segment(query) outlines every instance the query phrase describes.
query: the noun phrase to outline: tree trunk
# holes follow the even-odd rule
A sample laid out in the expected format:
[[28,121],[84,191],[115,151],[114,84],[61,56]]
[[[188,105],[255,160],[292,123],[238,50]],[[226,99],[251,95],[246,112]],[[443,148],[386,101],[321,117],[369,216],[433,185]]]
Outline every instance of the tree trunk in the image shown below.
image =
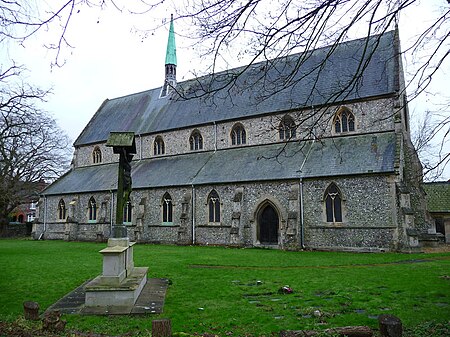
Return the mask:
[[386,315],[380,315],[378,319],[379,325],[379,330],[382,337],[401,337],[402,335],[402,324],[401,320],[397,317],[392,315],[384,314]]
[[168,319],[162,319],[160,320],[153,320],[152,323],[152,337],[170,337],[172,336],[171,325],[171,321]]
[[39,305],[37,302],[27,301],[23,303],[24,311],[24,316],[26,320],[39,320]]
[[6,235],[6,229],[9,222],[7,213],[5,216],[3,209],[2,211],[0,208],[0,237],[2,237]]

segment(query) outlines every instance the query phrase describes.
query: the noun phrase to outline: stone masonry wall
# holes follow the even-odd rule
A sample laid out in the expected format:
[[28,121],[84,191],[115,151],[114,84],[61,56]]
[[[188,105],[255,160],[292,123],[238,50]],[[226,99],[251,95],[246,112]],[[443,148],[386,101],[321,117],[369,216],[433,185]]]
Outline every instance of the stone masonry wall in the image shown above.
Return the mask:
[[[131,197],[133,211],[132,222],[127,224],[130,239],[140,242],[184,244],[248,246],[260,246],[258,239],[258,212],[268,203],[276,209],[279,218],[278,247],[285,249],[300,249],[300,193],[298,179],[289,181],[261,182],[241,184],[225,184],[206,186],[161,188],[148,190],[133,190]],[[304,245],[308,249],[361,250],[393,250],[397,228],[395,212],[395,184],[390,176],[373,175],[369,176],[330,178],[303,181],[304,221]],[[67,195],[63,197],[67,207],[67,219],[59,221],[57,208],[60,197],[47,197],[47,230],[44,238],[51,239],[82,240],[104,240],[109,237],[111,225],[111,194],[107,192],[81,195]],[[343,200],[343,223],[327,223],[325,217],[324,192],[331,182],[335,183],[340,190]],[[220,197],[221,217],[219,223],[209,223],[207,197],[214,188]],[[162,202],[165,193],[169,193],[173,203],[173,223],[162,223]],[[88,200],[93,195],[98,205],[97,221],[88,221]],[[35,238],[42,229],[42,215],[39,223],[35,227]],[[194,216],[195,228],[192,232],[192,212]]]
[[[173,155],[190,152],[189,138],[193,131],[197,130],[201,133],[203,140],[203,151],[214,150],[216,141],[218,150],[232,147],[230,133],[236,121],[222,122],[202,126],[170,131],[149,135],[136,135],[136,147],[137,153],[134,157],[135,160],[154,157],[153,146],[155,138],[159,136],[163,138],[165,145],[165,155]],[[394,99],[380,99],[344,105],[352,111],[355,116],[356,131],[351,134],[394,130],[393,113]],[[292,117],[298,126],[297,139],[312,138],[312,130],[317,137],[329,137],[334,135],[332,128],[333,116],[341,106],[335,106],[327,109],[309,110],[304,110],[287,114]],[[279,142],[279,123],[286,113],[242,119],[238,122],[245,127],[247,139],[246,145],[258,145]],[[107,147],[103,144],[94,144],[78,147],[74,157],[75,167],[93,165],[92,153],[95,147],[99,146],[102,153],[102,163],[110,163],[118,160],[118,156],[112,153],[112,149]]]
[[[305,246],[312,248],[344,249],[349,248],[356,249],[360,248],[389,250],[395,248],[395,238],[397,229],[396,216],[395,184],[388,176],[360,176],[362,177],[334,178],[306,181],[303,186],[305,229]],[[326,222],[324,195],[325,190],[333,181],[340,191],[342,199],[342,222],[336,223]]]

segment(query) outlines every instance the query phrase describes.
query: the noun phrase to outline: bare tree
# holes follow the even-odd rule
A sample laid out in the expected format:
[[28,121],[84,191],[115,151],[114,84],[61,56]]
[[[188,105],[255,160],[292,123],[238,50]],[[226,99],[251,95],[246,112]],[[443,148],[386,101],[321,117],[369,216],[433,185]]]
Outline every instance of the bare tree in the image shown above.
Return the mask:
[[44,180],[48,181],[54,179],[67,169],[68,155],[68,140],[64,133],[58,128],[54,119],[45,112],[38,108],[38,103],[43,101],[48,92],[16,81],[20,79],[21,68],[13,66],[4,71],[0,71],[0,181],[0,230],[8,221],[8,215],[30,193],[37,182]]
[[450,115],[448,112],[448,108],[450,105],[447,101],[440,110],[433,111],[427,110],[425,114],[422,118],[417,118],[417,122],[413,134],[413,142],[414,146],[417,151],[423,165],[425,179],[431,181],[438,180],[441,176],[444,169],[450,162],[450,153],[445,145],[450,141]]
[[[209,60],[210,67],[208,71],[213,73],[227,65],[223,55],[230,55],[242,59],[247,66],[242,68],[240,73],[231,75],[228,81],[221,81],[221,87],[215,86],[212,91],[229,90],[238,82],[237,78],[256,62],[266,61],[266,74],[278,66],[276,60],[297,52],[304,52],[290,75],[279,81],[272,91],[281,90],[294,85],[312,75],[317,84],[321,76],[327,61],[335,51],[338,44],[356,37],[368,37],[391,30],[401,21],[403,15],[415,6],[434,6],[434,17],[422,31],[410,41],[403,41],[403,57],[410,59],[405,88],[405,104],[432,89],[431,84],[439,72],[448,68],[448,60],[450,52],[450,8],[448,1],[440,0],[432,4],[415,0],[366,0],[362,1],[336,0],[319,0],[301,1],[283,0],[276,2],[261,0],[231,1],[226,0],[190,0],[178,11],[178,17],[190,20],[190,24],[197,28],[196,44],[202,51],[201,58]],[[448,163],[449,121],[449,104],[442,104],[438,110],[428,114],[427,120],[427,128],[421,128],[422,134],[418,135],[416,145],[424,167],[429,179],[437,179]],[[353,77],[335,91],[327,94],[326,103],[333,104],[343,99],[347,90],[357,87],[377,45],[376,41],[361,55]],[[303,76],[295,76],[298,71],[304,69],[313,50],[324,46],[330,46],[329,52],[326,58],[307,74]],[[321,119],[326,118],[325,109],[321,113],[301,114],[296,127],[310,124],[312,134]],[[259,79],[267,89],[268,77],[262,74]],[[202,91],[205,95],[212,90],[207,87]],[[439,138],[439,144],[430,145]]]

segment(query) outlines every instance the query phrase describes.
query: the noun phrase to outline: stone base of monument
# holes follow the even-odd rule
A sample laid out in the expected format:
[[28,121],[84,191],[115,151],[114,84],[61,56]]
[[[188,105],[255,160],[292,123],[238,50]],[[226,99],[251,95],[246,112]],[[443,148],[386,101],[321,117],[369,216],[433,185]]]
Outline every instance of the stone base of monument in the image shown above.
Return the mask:
[[147,281],[147,275],[148,267],[135,267],[133,260],[133,246],[135,243],[129,242],[129,238],[110,238],[108,241],[108,246],[99,252],[103,255],[103,273],[85,285],[85,304],[84,313],[95,313],[101,311],[106,312],[111,311],[111,313],[125,307],[132,307],[135,303]]

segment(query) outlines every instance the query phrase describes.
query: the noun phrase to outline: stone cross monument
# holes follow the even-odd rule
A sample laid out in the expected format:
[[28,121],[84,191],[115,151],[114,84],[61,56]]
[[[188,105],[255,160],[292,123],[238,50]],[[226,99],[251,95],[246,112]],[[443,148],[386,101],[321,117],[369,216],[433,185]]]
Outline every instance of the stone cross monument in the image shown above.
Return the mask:
[[115,154],[119,154],[118,180],[117,189],[116,220],[113,227],[112,238],[123,238],[127,237],[127,230],[123,223],[124,206],[127,205],[132,188],[131,169],[131,163],[133,156],[136,152],[134,132],[111,132],[106,145],[108,147],[112,147]]
[[126,227],[123,223],[124,207],[127,203],[132,190],[131,171],[131,160],[136,151],[134,132],[111,132],[106,145],[113,148],[113,152],[119,155],[117,195],[116,210],[116,220],[113,226],[111,236],[108,241],[108,246],[100,251],[103,256],[103,273],[88,283],[85,288],[86,292],[84,313],[100,314],[111,313],[130,313],[138,297],[146,283],[148,267],[135,267],[133,259],[133,248],[134,242],[129,241]]

